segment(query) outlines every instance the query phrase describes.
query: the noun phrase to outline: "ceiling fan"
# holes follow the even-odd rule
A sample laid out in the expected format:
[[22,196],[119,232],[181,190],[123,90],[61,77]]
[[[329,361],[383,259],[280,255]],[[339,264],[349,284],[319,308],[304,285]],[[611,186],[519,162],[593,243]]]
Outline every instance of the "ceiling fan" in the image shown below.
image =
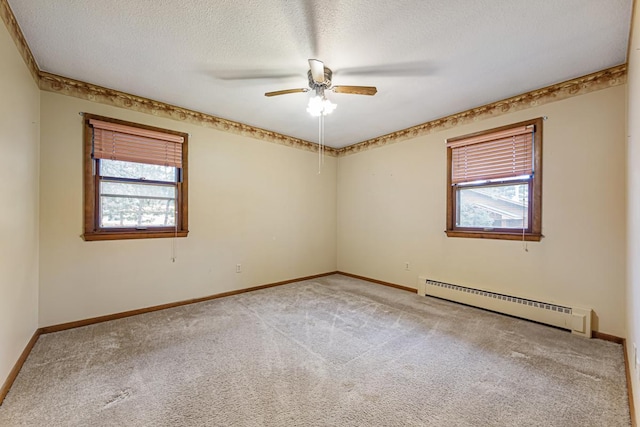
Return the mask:
[[332,86],[332,70],[325,66],[322,61],[315,59],[308,59],[310,69],[308,72],[309,88],[289,89],[264,93],[268,97],[294,93],[307,92],[311,90],[315,91],[317,97],[324,97],[324,91],[329,90],[337,93],[341,93],[374,96],[377,91],[376,87],[368,86]]
[[264,93],[268,97],[294,93],[307,92],[311,90],[315,91],[315,96],[309,100],[309,104],[307,110],[311,115],[319,118],[319,125],[318,150],[319,158],[318,173],[320,173],[324,157],[324,116],[331,113],[337,106],[325,98],[325,90],[329,90],[338,93],[342,93],[373,96],[377,93],[377,88],[370,86],[332,86],[332,70],[325,66],[322,61],[315,59],[308,59],[310,68],[308,73],[309,88],[288,89]]

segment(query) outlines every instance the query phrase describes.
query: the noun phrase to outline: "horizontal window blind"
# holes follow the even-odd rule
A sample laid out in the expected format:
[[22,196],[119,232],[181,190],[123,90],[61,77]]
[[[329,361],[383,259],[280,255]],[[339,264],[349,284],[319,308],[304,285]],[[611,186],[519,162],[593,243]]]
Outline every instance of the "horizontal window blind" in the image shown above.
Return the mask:
[[90,123],[93,127],[93,157],[97,159],[108,159],[169,166],[182,168],[182,145],[185,139],[181,136],[139,128],[91,119]]
[[452,150],[452,168],[451,184],[457,184],[467,182],[515,177],[525,175],[531,175],[533,171],[533,139],[534,125],[529,125],[505,130],[446,142],[448,147]]

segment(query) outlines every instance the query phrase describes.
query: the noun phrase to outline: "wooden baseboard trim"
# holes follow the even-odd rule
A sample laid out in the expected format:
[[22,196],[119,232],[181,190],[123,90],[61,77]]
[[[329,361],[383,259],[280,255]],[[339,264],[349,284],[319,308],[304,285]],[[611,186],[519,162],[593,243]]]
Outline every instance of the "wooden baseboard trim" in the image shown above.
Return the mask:
[[414,293],[416,293],[418,289],[396,284],[366,277],[353,274],[340,271],[338,271],[335,273],[342,275],[362,280],[394,288]]
[[[0,407],[33,348],[40,335],[104,322],[185,305],[192,304],[277,286],[338,274],[402,290],[414,293],[417,289],[340,271],[334,271],[325,273],[277,282],[203,297],[186,300],[108,315],[50,326],[37,329],[23,351],[0,390]],[[592,337],[616,343],[623,346],[625,368],[630,415],[632,427],[637,427],[634,404],[626,340],[616,336],[603,333],[593,330]]]
[[19,358],[10,372],[7,378],[4,383],[0,389],[0,406],[3,402],[10,389],[13,384],[26,360],[38,339],[41,334],[40,329],[36,330],[24,349]]
[[625,372],[630,415],[632,427],[637,427],[637,424],[635,414],[631,376],[626,339],[596,331],[592,331],[592,338],[602,339],[603,340],[613,342],[617,344],[621,344],[623,348]]
[[637,423],[635,413],[631,376],[630,365],[628,356],[626,339],[623,339],[622,345],[623,345],[624,358],[625,368],[627,387],[629,406],[630,415],[631,423],[632,427],[637,427]]
[[43,327],[39,330],[43,334],[51,333],[90,325],[152,312],[177,307],[211,300],[240,294],[301,281],[313,279],[338,273],[336,272],[329,272],[320,274],[293,279],[236,290],[193,299],[186,300],[122,312],[75,321],[54,325]]
[[595,338],[607,341],[614,342],[614,343],[623,345],[625,341],[625,339],[623,338],[608,334],[596,331],[592,331],[592,338]]
[[237,290],[212,295],[204,297],[191,299],[134,310],[102,316],[76,321],[44,327],[37,329],[20,356],[0,390],[0,405],[1,405],[9,391],[22,367],[38,339],[40,335],[104,322],[156,311],[230,296],[272,287],[283,285],[300,281],[309,280],[335,274],[338,273],[334,271],[325,273],[293,279]]
[[[631,422],[633,427],[638,427],[636,422],[632,388],[631,378],[626,344],[626,340],[623,338],[608,334],[596,331],[592,331],[592,338],[600,339],[622,345],[623,347],[624,358],[628,397]],[[416,292],[416,289],[404,286],[382,281],[366,277],[340,271],[335,273],[342,275],[374,283],[399,289],[411,292]]]

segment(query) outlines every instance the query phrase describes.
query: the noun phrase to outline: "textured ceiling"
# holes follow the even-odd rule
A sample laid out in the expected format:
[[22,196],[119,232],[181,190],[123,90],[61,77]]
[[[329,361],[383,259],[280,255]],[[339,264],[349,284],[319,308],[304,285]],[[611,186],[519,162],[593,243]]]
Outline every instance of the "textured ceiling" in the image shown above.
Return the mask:
[[206,113],[317,143],[317,120],[305,112],[310,92],[266,98],[264,92],[307,87],[308,58],[318,58],[334,71],[333,84],[377,86],[375,97],[328,93],[328,97],[339,106],[325,121],[325,144],[338,148],[626,62],[632,0],[413,0],[379,1],[334,0],[320,1],[286,0],[113,0],[95,1],[71,0],[8,0],[41,70]]

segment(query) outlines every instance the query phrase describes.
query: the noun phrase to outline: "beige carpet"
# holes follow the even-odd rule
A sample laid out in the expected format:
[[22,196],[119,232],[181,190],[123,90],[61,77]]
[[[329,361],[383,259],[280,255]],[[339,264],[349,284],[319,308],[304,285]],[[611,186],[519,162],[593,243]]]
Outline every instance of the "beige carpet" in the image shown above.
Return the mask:
[[525,321],[336,275],[42,336],[24,366],[0,410],[0,426],[480,426],[629,426],[629,420],[622,347],[609,342],[580,338],[563,331]]

